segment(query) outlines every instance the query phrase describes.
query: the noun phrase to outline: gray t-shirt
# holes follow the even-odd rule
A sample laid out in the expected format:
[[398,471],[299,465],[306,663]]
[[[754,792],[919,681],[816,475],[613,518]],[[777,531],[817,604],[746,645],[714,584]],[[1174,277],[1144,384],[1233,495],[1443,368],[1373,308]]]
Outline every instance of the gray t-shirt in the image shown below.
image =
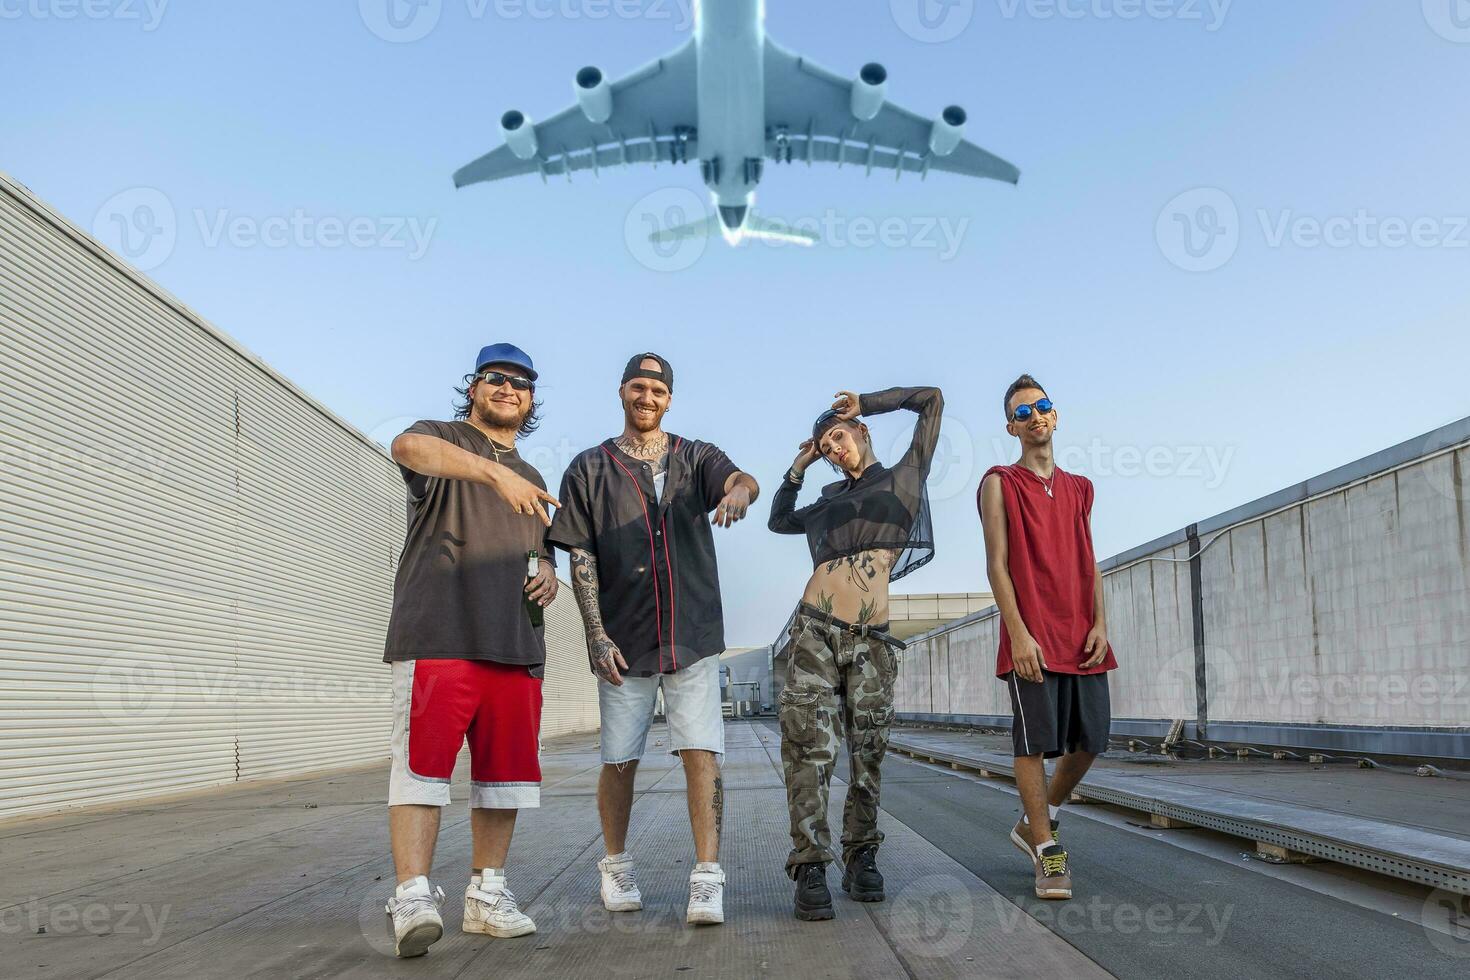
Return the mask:
[[[495,490],[482,484],[428,477],[400,466],[409,494],[409,528],[395,582],[393,607],[384,654],[385,662],[419,659],[485,660],[508,664],[538,665],[545,663],[544,627],[532,628],[525,604],[528,550],[537,550],[541,558],[553,559],[545,525],[535,516],[515,514]],[[417,421],[407,432],[434,436],[492,460],[498,456],[487,436],[468,422]],[[513,450],[498,452],[499,462],[544,490],[544,478]]]

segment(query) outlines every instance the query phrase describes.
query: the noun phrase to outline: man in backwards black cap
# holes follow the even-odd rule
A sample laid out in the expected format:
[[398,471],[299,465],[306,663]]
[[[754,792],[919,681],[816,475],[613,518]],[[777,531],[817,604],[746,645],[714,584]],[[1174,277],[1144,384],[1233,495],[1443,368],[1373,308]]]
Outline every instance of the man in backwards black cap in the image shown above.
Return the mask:
[[608,857],[599,862],[602,901],[611,912],[642,908],[632,858],[624,852],[637,763],[643,754],[658,691],[662,686],[672,752],[683,759],[697,862],[691,875],[687,920],[692,923],[722,923],[724,876],[718,861],[723,795],[718,762],[724,747],[719,661],[724,645],[722,610],[711,523],[725,528],[742,519],[759,493],[758,485],[713,444],[666,433],[660,425],[672,399],[674,377],[670,364],[657,354],[643,353],[629,360],[619,388],[625,423],[622,434],[578,455],[565,473],[550,541],[571,552],[572,584],[583,617],[593,669],[599,679],[602,769],[597,798]]

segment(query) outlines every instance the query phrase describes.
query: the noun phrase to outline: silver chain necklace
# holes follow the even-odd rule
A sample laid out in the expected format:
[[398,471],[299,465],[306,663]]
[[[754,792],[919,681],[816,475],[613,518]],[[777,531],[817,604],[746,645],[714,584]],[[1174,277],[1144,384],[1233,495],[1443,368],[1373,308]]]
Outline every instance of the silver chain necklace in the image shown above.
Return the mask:
[[1026,467],[1022,467],[1029,473],[1035,477],[1041,484],[1045,492],[1049,498],[1054,499],[1053,489],[1052,489],[1055,479],[1055,473],[1050,481],[1042,477],[1038,474]]

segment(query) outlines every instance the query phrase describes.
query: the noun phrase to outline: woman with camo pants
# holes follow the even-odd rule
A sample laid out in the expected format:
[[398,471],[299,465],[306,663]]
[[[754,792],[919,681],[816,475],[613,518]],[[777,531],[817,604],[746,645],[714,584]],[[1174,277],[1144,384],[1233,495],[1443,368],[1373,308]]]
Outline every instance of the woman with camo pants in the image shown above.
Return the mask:
[[[877,827],[881,764],[893,715],[893,687],[901,643],[887,632],[889,584],[930,560],[935,550],[925,487],[940,428],[944,400],[938,388],[892,388],[860,396],[845,390],[818,419],[774,497],[769,526],[776,533],[805,534],[815,568],[788,630],[789,665],[779,711],[793,845],[786,870],[795,883],[795,915],[802,920],[831,919],[834,914],[825,872],[833,858],[826,815],[830,782],[838,750],[837,721],[840,712],[848,743],[851,767],[842,838],[843,888],[857,901],[883,901],[883,879],[876,866],[876,852],[884,837]],[[868,427],[858,418],[900,410],[916,411],[919,416],[908,451],[891,469],[876,460]],[[824,487],[818,500],[800,509],[795,507],[806,469],[822,457],[844,477]]]

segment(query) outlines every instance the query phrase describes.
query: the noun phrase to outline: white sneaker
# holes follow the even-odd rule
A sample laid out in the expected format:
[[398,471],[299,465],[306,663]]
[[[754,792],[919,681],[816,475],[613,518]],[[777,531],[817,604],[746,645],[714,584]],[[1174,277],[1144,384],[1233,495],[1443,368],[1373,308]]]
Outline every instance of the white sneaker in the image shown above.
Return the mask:
[[687,922],[691,924],[723,924],[723,888],[725,876],[718,863],[699,863],[690,877],[690,895],[687,910]]
[[597,863],[601,876],[601,898],[606,909],[613,912],[638,910],[642,908],[641,894],[637,884],[632,858],[625,853],[606,857]]
[[426,876],[418,876],[398,886],[394,896],[386,903],[385,912],[390,917],[395,943],[395,955],[404,958],[420,956],[427,952],[429,946],[440,939],[444,933],[440,908],[445,900],[445,895],[441,888],[431,888]]
[[463,932],[485,934],[497,938],[510,938],[534,933],[537,929],[532,919],[520,910],[517,900],[507,887],[504,872],[493,869],[485,869],[478,875],[472,875],[470,884],[465,893]]

